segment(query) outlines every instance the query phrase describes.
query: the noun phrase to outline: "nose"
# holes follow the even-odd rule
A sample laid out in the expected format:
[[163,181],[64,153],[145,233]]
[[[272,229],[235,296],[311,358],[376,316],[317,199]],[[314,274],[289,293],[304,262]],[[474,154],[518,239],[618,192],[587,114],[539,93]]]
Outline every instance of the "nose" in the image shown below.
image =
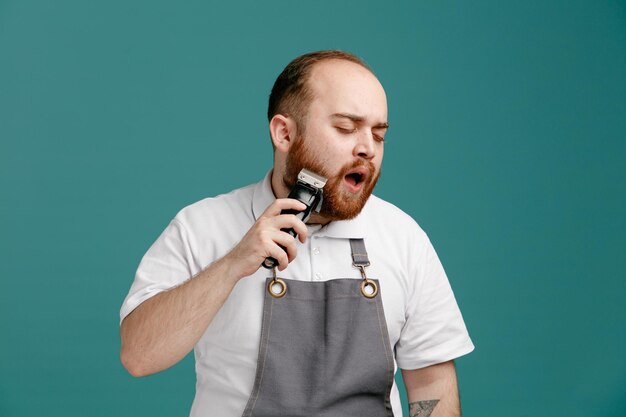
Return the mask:
[[354,155],[368,160],[375,158],[376,152],[375,141],[372,132],[364,129],[359,132],[358,138],[354,148]]

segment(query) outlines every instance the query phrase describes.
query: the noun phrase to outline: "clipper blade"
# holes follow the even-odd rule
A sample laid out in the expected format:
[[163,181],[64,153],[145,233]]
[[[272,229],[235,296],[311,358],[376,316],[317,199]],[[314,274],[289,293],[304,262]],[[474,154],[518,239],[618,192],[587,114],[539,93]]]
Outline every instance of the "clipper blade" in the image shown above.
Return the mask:
[[318,189],[321,189],[326,185],[327,179],[320,175],[306,169],[302,169],[298,175],[298,180],[303,182]]

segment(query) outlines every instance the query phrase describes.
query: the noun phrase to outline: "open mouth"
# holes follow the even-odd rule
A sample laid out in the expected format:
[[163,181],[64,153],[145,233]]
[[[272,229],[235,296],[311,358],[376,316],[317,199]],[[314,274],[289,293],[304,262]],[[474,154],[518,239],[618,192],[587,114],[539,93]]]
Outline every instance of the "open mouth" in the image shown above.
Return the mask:
[[355,192],[359,191],[367,178],[368,172],[366,168],[358,168],[353,170],[352,170],[345,175],[344,180],[351,192]]

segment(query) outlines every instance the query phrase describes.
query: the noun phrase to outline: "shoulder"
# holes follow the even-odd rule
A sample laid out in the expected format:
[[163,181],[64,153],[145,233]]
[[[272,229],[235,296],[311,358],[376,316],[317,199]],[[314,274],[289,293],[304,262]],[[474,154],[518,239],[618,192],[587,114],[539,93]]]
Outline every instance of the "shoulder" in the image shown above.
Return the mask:
[[253,218],[251,207],[254,190],[255,185],[249,185],[224,194],[206,198],[185,207],[178,212],[174,220],[180,223],[187,229],[195,229],[199,227],[207,227],[219,224],[226,224],[236,220],[239,222]]

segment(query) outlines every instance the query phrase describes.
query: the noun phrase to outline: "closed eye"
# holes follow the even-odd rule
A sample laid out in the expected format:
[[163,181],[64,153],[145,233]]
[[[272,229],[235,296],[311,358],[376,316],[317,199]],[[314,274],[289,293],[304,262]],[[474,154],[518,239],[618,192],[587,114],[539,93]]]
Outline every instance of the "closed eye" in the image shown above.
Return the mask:
[[[351,128],[339,126],[335,126],[335,127],[340,133],[345,134],[351,134],[357,132],[358,128],[356,127],[351,127]],[[374,140],[381,143],[386,141],[383,135],[372,133]],[[386,129],[382,131],[384,135],[384,132]],[[380,129],[375,129],[378,130]]]

